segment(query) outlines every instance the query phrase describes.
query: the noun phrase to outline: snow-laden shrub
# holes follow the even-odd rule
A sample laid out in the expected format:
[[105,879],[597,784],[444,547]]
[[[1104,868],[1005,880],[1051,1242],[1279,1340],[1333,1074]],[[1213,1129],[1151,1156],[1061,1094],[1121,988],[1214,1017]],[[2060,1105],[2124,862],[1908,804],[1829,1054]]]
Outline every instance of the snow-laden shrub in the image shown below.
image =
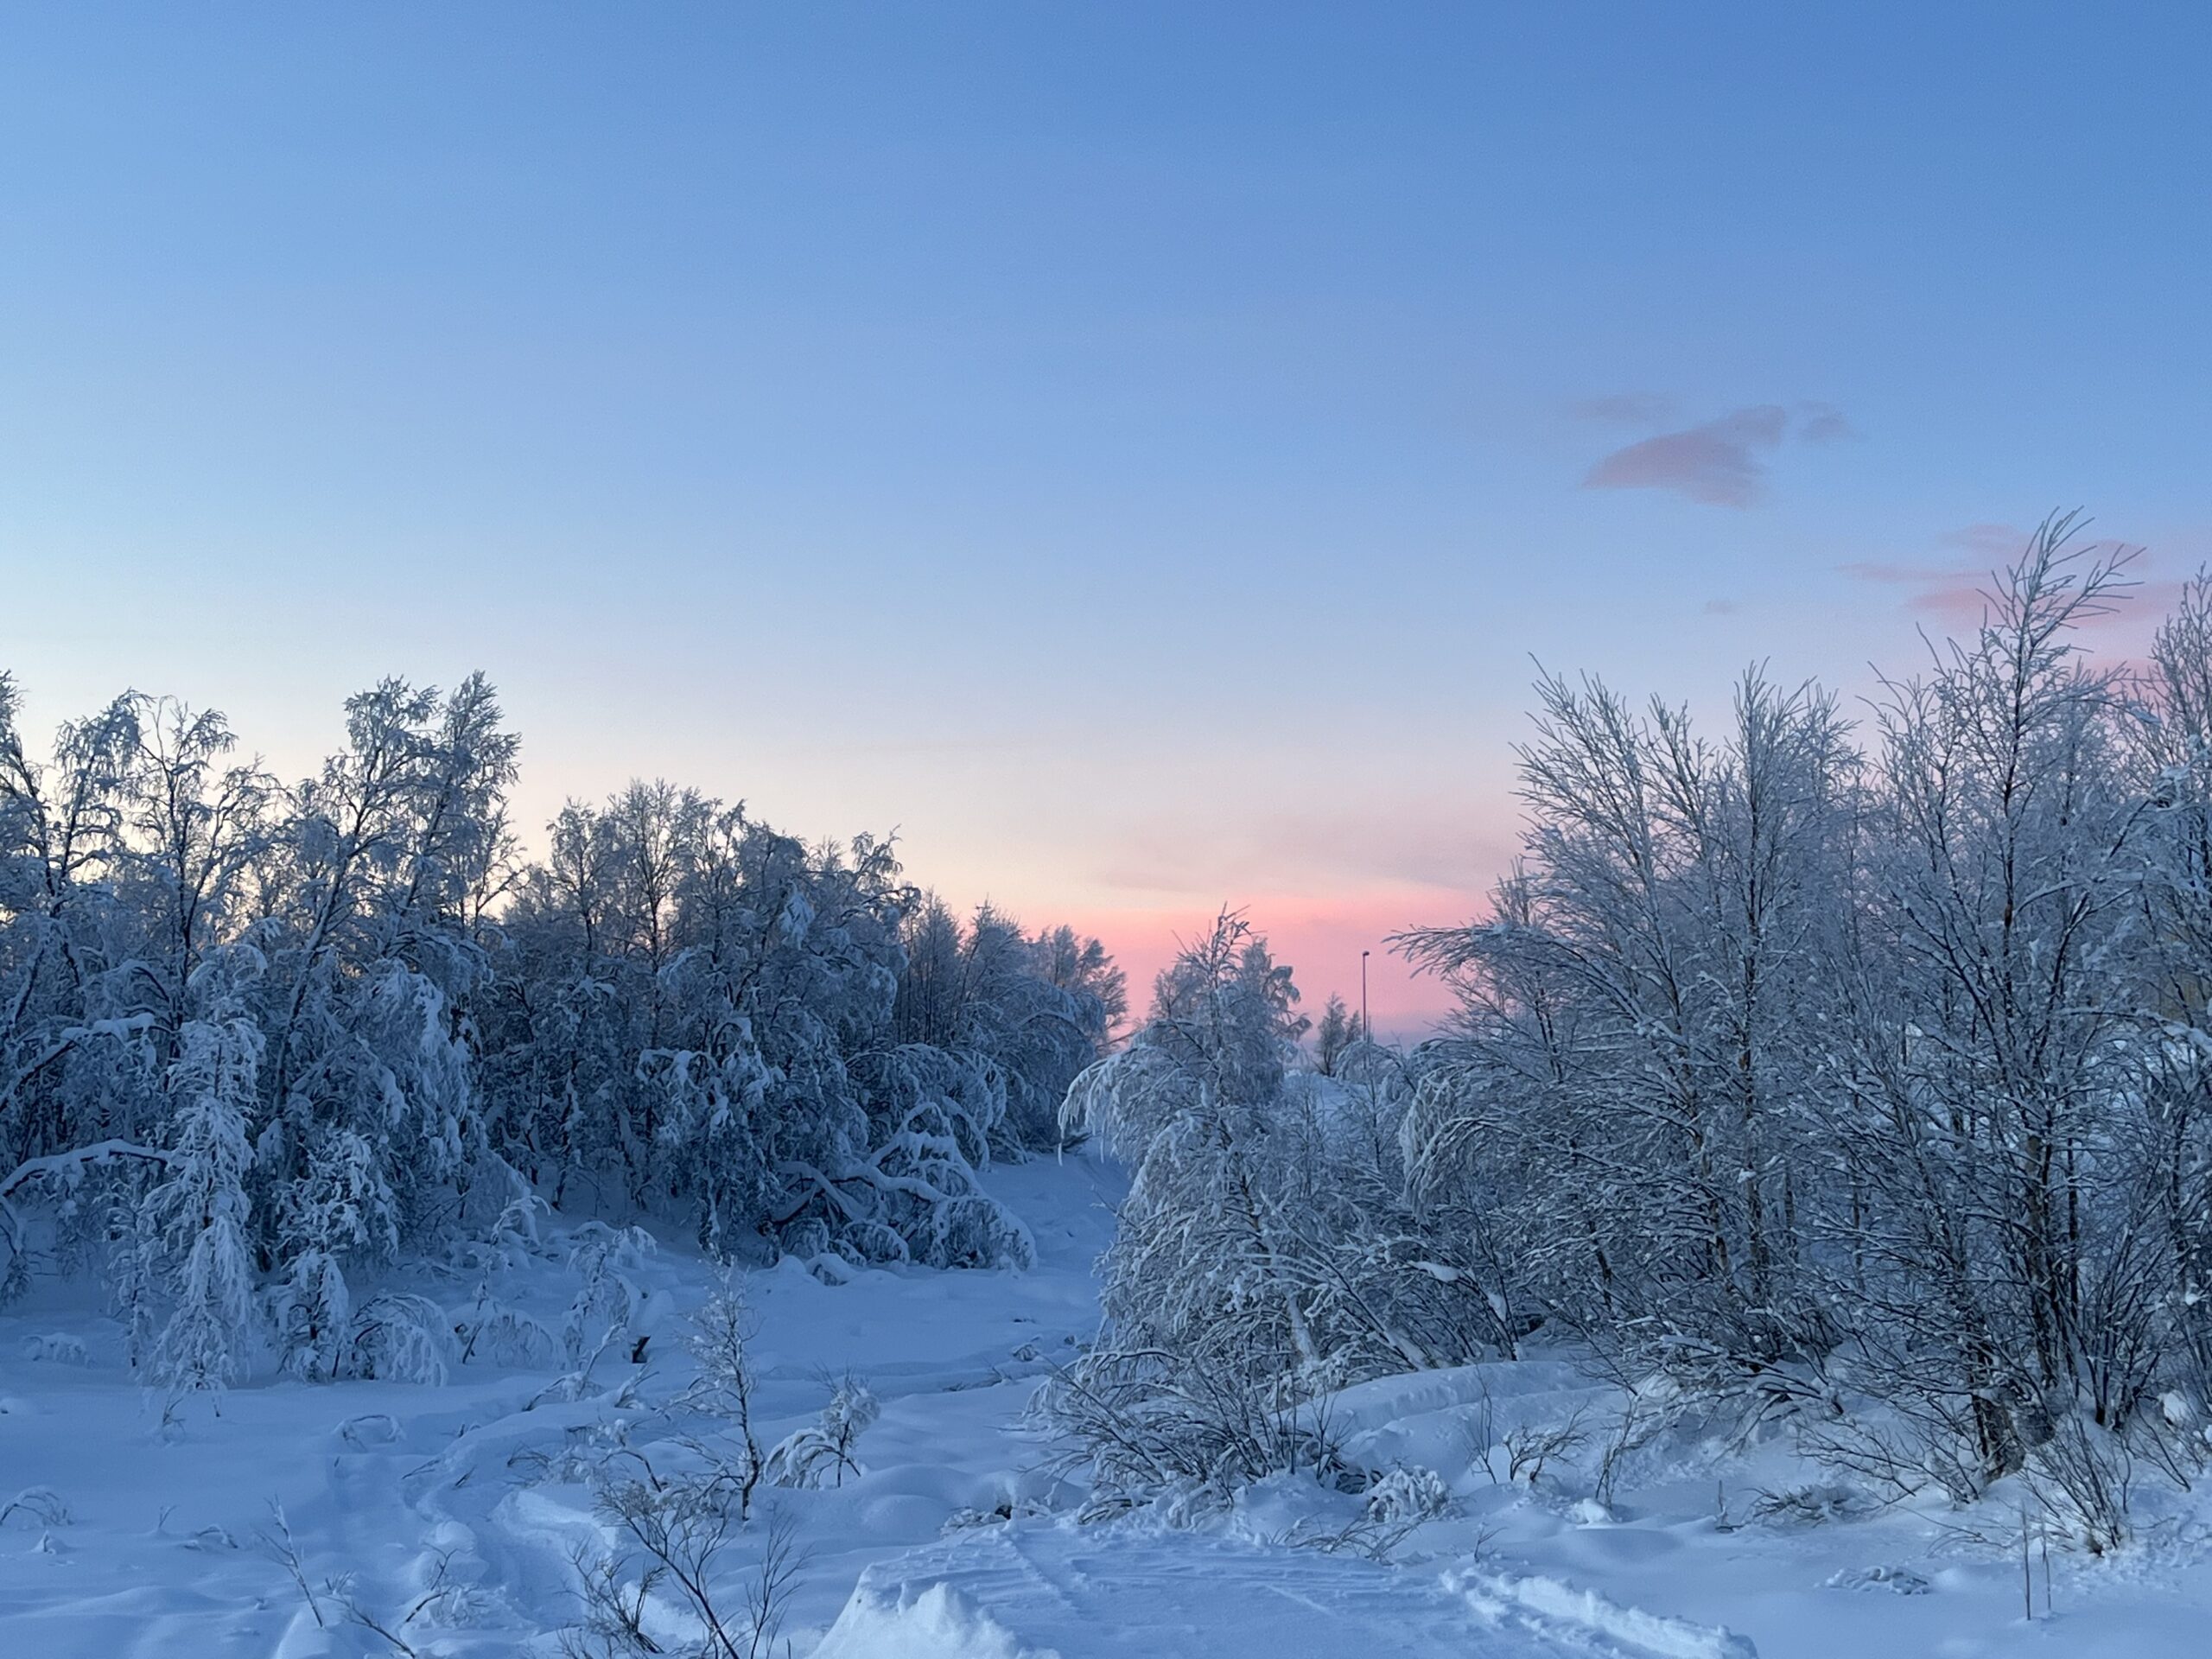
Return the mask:
[[1452,1495],[1441,1475],[1426,1467],[1400,1465],[1390,1470],[1371,1484],[1363,1497],[1363,1511],[1368,1519],[1389,1526],[1425,1522],[1447,1514],[1452,1507]]
[[81,1339],[67,1333],[48,1333],[25,1338],[20,1345],[21,1355],[28,1361],[60,1363],[80,1366],[89,1363],[86,1348]]
[[771,1449],[764,1466],[766,1478],[772,1484],[804,1488],[842,1485],[846,1476],[865,1472],[854,1451],[858,1437],[879,1418],[881,1406],[871,1390],[858,1379],[849,1376],[840,1380],[817,1421],[797,1430]]
[[1192,1513],[1223,1507],[1236,1489],[1280,1471],[1308,1472],[1328,1485],[1350,1484],[1359,1478],[1346,1463],[1325,1410],[1271,1388],[1260,1378],[1217,1367],[1201,1358],[1098,1346],[1048,1379],[1036,1399],[1042,1422],[1061,1437],[1067,1463],[1081,1465],[1093,1492],[1087,1512],[1099,1517],[1146,1504],[1166,1492],[1183,1492]]
[[1029,939],[988,911],[964,928],[903,883],[888,843],[861,836],[843,849],[808,846],[697,792],[638,784],[599,808],[571,806],[554,823],[549,861],[524,872],[507,917],[484,1046],[499,1146],[563,1205],[571,1192],[612,1198],[696,1226],[701,1244],[721,1260],[751,1258],[766,1240],[805,1259],[832,1249],[856,1262],[1017,1266],[1028,1259],[1027,1236],[976,1179],[994,1154],[1044,1143],[1066,1081],[1097,1054],[1120,993],[1103,950],[1064,931]]
[[617,1229],[593,1221],[577,1229],[570,1243],[569,1263],[580,1282],[563,1323],[563,1340],[568,1359],[573,1363],[584,1360],[631,1325],[643,1306],[645,1294],[631,1276],[658,1248],[650,1235],[637,1227]]
[[73,1518],[70,1506],[61,1495],[51,1487],[33,1486],[19,1491],[5,1505],[0,1505],[0,1527],[18,1516],[36,1525],[48,1528],[70,1524]]
[[341,1442],[356,1450],[367,1450],[395,1444],[401,1437],[402,1432],[397,1420],[385,1413],[369,1413],[346,1419],[338,1425],[337,1433]]
[[989,1165],[991,1138],[1005,1109],[1002,1081],[976,1058],[918,1045],[904,1045],[866,1056],[854,1073],[873,1096],[871,1148],[860,1156],[855,1147],[828,1159],[791,1160],[785,1173],[810,1193],[784,1225],[785,1247],[804,1259],[821,1253],[817,1241],[860,1262],[880,1265],[909,1261],[939,1268],[1033,1265],[1035,1248],[1025,1225],[982,1188],[978,1172]]
[[1822,1581],[1823,1587],[1858,1592],[1905,1595],[1922,1595],[1929,1593],[1934,1586],[1925,1575],[1911,1568],[1897,1565],[1879,1564],[1857,1568],[1840,1568]]
[[551,1366],[563,1355],[563,1341],[543,1322],[524,1311],[490,1298],[487,1291],[480,1289],[478,1297],[455,1324],[459,1363],[467,1363],[474,1361],[496,1365],[537,1370]]
[[329,1381],[345,1375],[353,1327],[352,1298],[346,1276],[335,1256],[321,1249],[308,1249],[294,1258],[285,1280],[271,1291],[270,1300],[282,1367],[287,1373],[311,1382]]
[[385,1293],[372,1297],[354,1315],[347,1349],[345,1375],[358,1378],[436,1384],[446,1381],[448,1360],[452,1351],[452,1333],[448,1318],[439,1305],[420,1295]]
[[1776,1527],[1808,1526],[1849,1519],[1867,1512],[1872,1508],[1866,1493],[1853,1486],[1831,1481],[1797,1484],[1783,1488],[1760,1491],[1753,1501],[1751,1514],[1754,1519]]
[[[454,1239],[446,1253],[445,1266],[455,1274],[486,1278],[494,1274],[530,1270],[560,1254],[547,1241],[544,1224],[551,1211],[542,1196],[524,1190],[505,1202],[479,1234]],[[521,1178],[508,1172],[508,1179],[518,1182]]]

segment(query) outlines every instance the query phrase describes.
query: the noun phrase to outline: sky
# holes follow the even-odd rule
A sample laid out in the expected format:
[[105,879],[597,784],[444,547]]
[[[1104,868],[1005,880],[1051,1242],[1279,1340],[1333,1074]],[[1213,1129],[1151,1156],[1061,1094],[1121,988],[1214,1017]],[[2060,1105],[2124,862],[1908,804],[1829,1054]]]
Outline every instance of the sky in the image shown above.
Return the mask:
[[1473,917],[1520,834],[1512,765],[1538,663],[1714,710],[1750,661],[1859,694],[1974,614],[1973,587],[2050,509],[2086,505],[2098,535],[2139,544],[2153,599],[2212,553],[2211,11],[2194,6],[1161,4],[20,5],[0,12],[0,658],[46,727],[133,686],[220,709],[280,772],[302,773],[335,738],[343,696],[391,672],[442,685],[485,669],[524,738],[523,823],[643,775],[694,784],[808,837],[896,830],[910,874],[947,896],[1098,932],[1140,983],[1223,905],[1245,908],[1318,1004],[1371,965],[1377,1027],[1414,1034],[1447,1000],[1387,955],[1392,931]]

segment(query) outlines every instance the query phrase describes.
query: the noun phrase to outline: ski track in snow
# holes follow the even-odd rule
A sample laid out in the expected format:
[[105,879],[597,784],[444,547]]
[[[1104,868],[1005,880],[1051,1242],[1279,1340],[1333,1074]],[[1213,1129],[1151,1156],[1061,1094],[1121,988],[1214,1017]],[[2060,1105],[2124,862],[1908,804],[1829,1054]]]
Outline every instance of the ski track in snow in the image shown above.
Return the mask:
[[[1222,1525],[1186,1532],[1134,1522],[1084,1529],[1046,1520],[945,1530],[955,1512],[1048,1496],[1020,1415],[1038,1376],[1096,1322],[1090,1263],[1109,1234],[1113,1177],[1077,1159],[995,1171],[990,1182],[1030,1223],[1041,1258],[1028,1274],[870,1272],[832,1287],[791,1262],[751,1276],[764,1446],[816,1416],[840,1371],[861,1375],[884,1403],[857,1448],[867,1472],[830,1491],[764,1491],[794,1518],[804,1558],[785,1625],[795,1653],[826,1659],[1091,1659],[1187,1655],[1251,1659],[1858,1659],[1864,1655],[2148,1656],[2198,1653],[2212,1599],[2200,1527],[2178,1516],[2159,1541],[2113,1565],[2062,1564],[2054,1620],[2022,1621],[2018,1563],[1983,1548],[1931,1554],[1942,1518],[1903,1514],[1798,1531],[1716,1527],[1715,1479],[1693,1448],[1648,1468],[1610,1516],[1561,1491],[1536,1496],[1491,1481],[1463,1450],[1477,1413],[1497,1436],[1522,1421],[1557,1421],[1605,1394],[1555,1360],[1391,1378],[1345,1391],[1335,1415],[1351,1452],[1375,1467],[1423,1463],[1452,1478],[1459,1512],[1415,1534],[1393,1566],[1281,1545],[1282,1534],[1349,1502],[1291,1479],[1263,1484]],[[340,1578],[377,1618],[397,1626],[444,1571],[464,1591],[398,1628],[423,1659],[550,1652],[575,1610],[571,1554],[604,1536],[585,1487],[556,1465],[567,1452],[602,1452],[620,1425],[639,1450],[696,1427],[654,1414],[689,1376],[677,1338],[710,1280],[696,1257],[671,1248],[639,1274],[656,1353],[640,1368],[610,1352],[582,1400],[542,1401],[547,1374],[460,1367],[447,1385],[263,1383],[189,1406],[171,1434],[121,1371],[113,1328],[51,1286],[0,1320],[0,1505],[26,1489],[51,1488],[70,1513],[53,1522],[20,1505],[0,1526],[0,1659],[325,1659],[394,1653],[319,1586]],[[322,1624],[260,1538],[280,1500],[324,1613]],[[89,1363],[31,1357],[49,1332],[80,1340]],[[734,1585],[758,1545],[758,1529],[734,1542],[722,1572]],[[540,1313],[556,1316],[567,1284],[549,1267]],[[1807,1472],[1770,1454],[1774,1484]]]

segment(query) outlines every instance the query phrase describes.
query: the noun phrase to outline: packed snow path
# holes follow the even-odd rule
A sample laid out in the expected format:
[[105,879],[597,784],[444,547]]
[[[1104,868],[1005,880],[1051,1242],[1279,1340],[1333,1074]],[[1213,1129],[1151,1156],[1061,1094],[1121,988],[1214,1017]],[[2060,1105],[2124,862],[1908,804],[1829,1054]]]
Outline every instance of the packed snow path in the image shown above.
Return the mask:
[[[1427,1464],[1452,1479],[1460,1512],[1416,1534],[1391,1567],[1274,1542],[1338,1499],[1295,1479],[1267,1484],[1209,1531],[984,1520],[1054,1500],[1021,1414],[1037,1376],[1096,1325],[1090,1263],[1110,1234],[1113,1177],[1084,1159],[995,1170],[990,1182],[1033,1229],[1039,1262],[1027,1273],[868,1273],[833,1287],[792,1262],[751,1276],[764,1443],[816,1417],[840,1372],[864,1376],[884,1407],[857,1446],[865,1472],[828,1491],[769,1491],[796,1522],[804,1558],[785,1626],[795,1654],[828,1659],[1744,1659],[1754,1637],[1764,1659],[1857,1659],[1864,1654],[2131,1656],[2194,1654],[2209,1611],[2199,1528],[2104,1568],[2060,1567],[2056,1619],[2022,1622],[2017,1567],[1986,1554],[1930,1554],[1938,1526],[1910,1515],[1798,1530],[1719,1524],[1713,1469],[1690,1447],[1605,1512],[1577,1498],[1570,1478],[1539,1493],[1492,1482],[1465,1454],[1477,1413],[1493,1433],[1602,1405],[1601,1392],[1556,1362],[1530,1361],[1387,1380],[1346,1392],[1338,1419],[1363,1459]],[[348,1598],[425,1659],[556,1652],[556,1631],[576,1618],[575,1554],[604,1543],[582,1471],[623,1441],[649,1452],[683,1428],[660,1410],[690,1374],[677,1342],[710,1281],[696,1257],[670,1248],[640,1267],[645,1363],[611,1354],[578,1399],[547,1397],[550,1371],[457,1367],[446,1385],[257,1383],[165,1424],[126,1379],[114,1329],[50,1287],[0,1324],[0,1656],[58,1659],[392,1655],[400,1649],[346,1613]],[[555,1260],[523,1273],[514,1297],[556,1323],[574,1280]],[[270,1550],[281,1503],[315,1606]],[[725,1571],[741,1579],[759,1528],[734,1543]],[[1763,1471],[1771,1484],[1805,1477],[1801,1465]]]

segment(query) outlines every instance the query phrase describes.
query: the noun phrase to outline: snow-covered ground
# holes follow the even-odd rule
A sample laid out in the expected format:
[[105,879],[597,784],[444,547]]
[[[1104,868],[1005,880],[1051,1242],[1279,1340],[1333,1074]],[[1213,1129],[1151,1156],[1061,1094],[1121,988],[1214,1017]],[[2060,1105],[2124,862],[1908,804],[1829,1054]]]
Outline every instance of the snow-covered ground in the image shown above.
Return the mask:
[[[1758,1496],[1821,1479],[1774,1444],[1726,1461],[1694,1444],[1651,1447],[1632,1458],[1607,1510],[1590,1497],[1590,1471],[1617,1396],[1556,1360],[1528,1360],[1367,1383],[1342,1395],[1335,1415],[1351,1453],[1371,1465],[1433,1467],[1452,1488],[1452,1512],[1408,1535],[1388,1563],[1312,1547],[1356,1514],[1356,1500],[1285,1477],[1248,1493],[1233,1514],[1178,1529],[1147,1518],[1077,1528],[1021,1419],[1035,1379],[1096,1324],[1090,1263],[1109,1235],[1115,1178],[1091,1160],[1000,1168],[990,1182],[1034,1231],[1039,1263],[1028,1273],[871,1272],[831,1285],[792,1262],[751,1276],[765,1441],[813,1420],[843,1372],[864,1377],[884,1407],[857,1444],[863,1472],[827,1490],[770,1490],[800,1552],[785,1627],[793,1654],[831,1659],[1091,1659],[1091,1656],[1661,1656],[1675,1659],[1857,1659],[1864,1654],[2152,1656],[2201,1653],[2212,1624],[2211,1531],[2179,1508],[2115,1561],[2053,1560],[2049,1617],[2038,1554],[2033,1622],[2022,1618],[2020,1562],[2004,1545],[2005,1516],[1897,1510],[1821,1521],[1754,1518]],[[0,1318],[0,1655],[73,1659],[186,1656],[550,1653],[576,1614],[575,1555],[605,1539],[581,1471],[624,1446],[655,1459],[695,1427],[665,1408],[690,1376],[678,1338],[714,1277],[695,1255],[670,1246],[632,1270],[645,1306],[581,1390],[550,1389],[555,1368],[454,1367],[445,1384],[261,1382],[168,1420],[125,1377],[115,1328],[52,1287]],[[1559,1426],[1580,1414],[1592,1432],[1531,1484],[1513,1479],[1502,1442],[1523,1425]],[[575,1280],[550,1248],[543,1262],[508,1269],[502,1292],[556,1326]],[[758,1524],[732,1544],[721,1567],[737,1585],[769,1529]],[[278,1557],[279,1505],[315,1607]],[[346,1616],[347,1597],[397,1641]],[[459,1303],[474,1288],[457,1280],[437,1293]]]

